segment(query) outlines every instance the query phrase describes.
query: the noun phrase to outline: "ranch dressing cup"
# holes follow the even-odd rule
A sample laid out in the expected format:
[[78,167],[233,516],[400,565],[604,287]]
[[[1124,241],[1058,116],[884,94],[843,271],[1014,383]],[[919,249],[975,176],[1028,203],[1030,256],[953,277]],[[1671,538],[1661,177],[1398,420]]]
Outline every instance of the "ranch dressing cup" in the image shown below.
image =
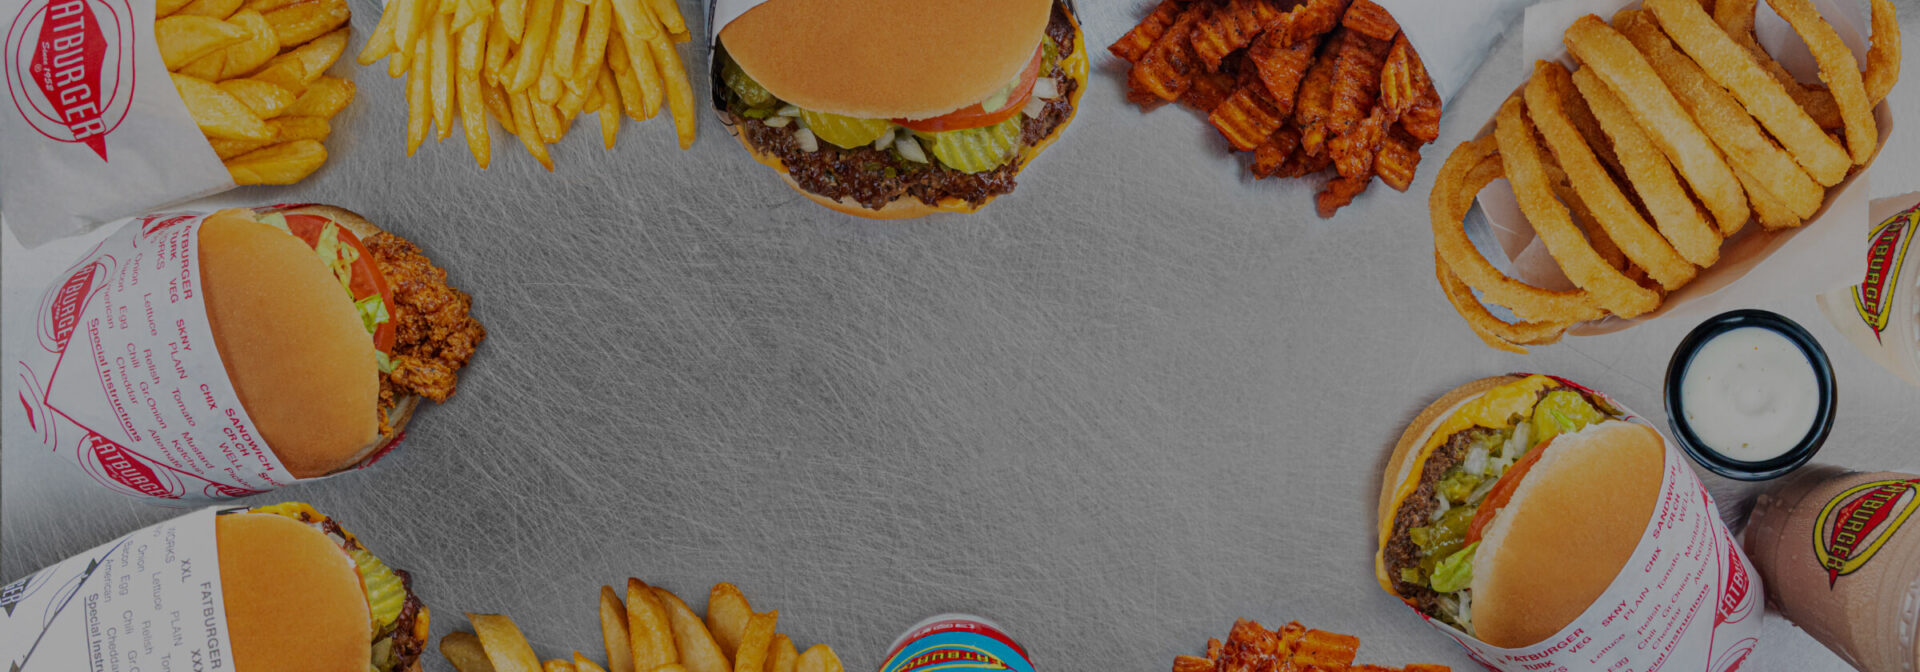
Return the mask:
[[926,619],[911,627],[892,644],[878,672],[916,672],[935,669],[969,668],[1008,670],[1012,672],[1035,672],[1023,647],[992,622],[980,617],[962,614],[943,614]]
[[1920,522],[1913,514],[1920,509],[1920,475],[1884,472],[1864,473],[1817,465],[1785,479],[1779,487],[1758,497],[1746,537],[1746,547],[1766,587],[1768,599],[1781,613],[1862,672],[1920,672]]
[[1837,416],[1838,385],[1823,347],[1801,325],[1773,312],[1747,309],[1722,313],[1698,325],[1677,347],[1668,367],[1664,387],[1666,411],[1674,439],[1696,463],[1724,477],[1749,481],[1768,480],[1789,473],[1807,462],[1825,442]]

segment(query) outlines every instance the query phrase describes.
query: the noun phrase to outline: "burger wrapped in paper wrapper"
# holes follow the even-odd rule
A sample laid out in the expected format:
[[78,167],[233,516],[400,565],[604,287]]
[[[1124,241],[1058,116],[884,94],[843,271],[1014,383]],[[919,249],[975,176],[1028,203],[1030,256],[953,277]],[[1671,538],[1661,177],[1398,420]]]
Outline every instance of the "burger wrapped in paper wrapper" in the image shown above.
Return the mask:
[[0,0],[0,25],[9,26],[0,53],[12,105],[0,105],[0,211],[21,242],[29,247],[89,230],[122,217],[228,190],[237,186],[183,103],[160,56],[155,35],[154,0]]
[[1920,261],[1909,257],[1914,237],[1920,234],[1920,192],[1876,201],[1871,208],[1872,221],[1879,222],[1869,234],[1864,278],[1859,284],[1836,288],[1820,295],[1818,301],[1828,320],[1856,347],[1875,361],[1913,385],[1920,385],[1920,304],[1915,303],[1913,295],[1920,286]]
[[345,210],[329,206],[291,205],[196,214],[163,213],[132,219],[55,280],[31,315],[35,344],[16,366],[24,389],[15,420],[37,432],[58,461],[70,462],[93,481],[123,494],[165,501],[201,501],[253,495],[292,483],[369,465],[397,444],[421,398],[445,401],[486,330],[470,316],[471,298],[446,284],[444,271],[432,265],[416,246]]
[[[1618,332],[1648,320],[1671,316],[1692,320],[1785,296],[1804,296],[1858,281],[1865,269],[1858,262],[1859,231],[1853,226],[1866,218],[1872,160],[1830,189],[1825,205],[1800,228],[1769,231],[1750,225],[1724,243],[1717,264],[1700,270],[1694,281],[1668,295],[1658,309],[1631,319],[1614,316],[1573,326],[1567,333],[1580,336]],[[1467,233],[1494,263],[1507,262],[1502,271],[1523,282],[1551,290],[1568,290],[1574,287],[1521,212],[1513,192],[1504,180],[1497,180],[1482,191],[1476,208],[1466,219]],[[1578,18],[1594,13],[1604,18],[1638,3],[1619,0],[1546,0],[1525,9],[1522,60],[1530,73],[1537,59],[1573,65],[1562,37]],[[1804,44],[1766,2],[1760,2],[1756,13],[1756,33],[1761,44],[1801,81],[1817,81],[1818,66]],[[1869,33],[1862,4],[1844,0],[1812,0],[1822,17],[1830,22],[1860,62],[1865,64]],[[1894,130],[1895,116],[1885,101],[1874,109],[1881,149]],[[1480,135],[1493,131],[1491,119]]]
[[1491,669],[1511,671],[1649,669],[1729,672],[1751,655],[1760,633],[1762,585],[1750,562],[1718,516],[1714,504],[1683,455],[1652,428],[1607,396],[1557,377],[1518,374],[1476,381],[1456,389],[1431,405],[1408,427],[1387,466],[1380,501],[1376,574],[1381,585]]
[[430,612],[413,592],[409,574],[383,564],[351,533],[305,504],[288,503],[249,509],[204,509],[137,531],[6,585],[0,596],[0,662],[13,672],[70,672],[76,670],[230,670],[234,672],[417,672],[427,640]]

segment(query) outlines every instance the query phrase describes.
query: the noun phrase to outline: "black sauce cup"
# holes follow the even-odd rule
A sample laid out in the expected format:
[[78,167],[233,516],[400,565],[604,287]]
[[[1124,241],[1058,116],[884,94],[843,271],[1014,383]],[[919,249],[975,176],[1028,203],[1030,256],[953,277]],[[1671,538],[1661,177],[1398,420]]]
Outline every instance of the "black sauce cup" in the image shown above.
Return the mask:
[[[1674,438],[1692,459],[1710,471],[1727,478],[1746,481],[1768,480],[1787,474],[1808,462],[1821,448],[1830,434],[1837,415],[1838,391],[1835,375],[1826,352],[1813,336],[1797,323],[1779,314],[1764,310],[1744,309],[1724,313],[1706,320],[1681,341],[1670,362],[1664,382],[1665,407]],[[1814,421],[1806,436],[1784,454],[1770,460],[1755,462],[1736,460],[1719,453],[1701,439],[1688,423],[1681,388],[1686,372],[1700,348],[1715,337],[1732,330],[1751,327],[1763,328],[1784,336],[1800,350],[1814,370],[1819,397]]]

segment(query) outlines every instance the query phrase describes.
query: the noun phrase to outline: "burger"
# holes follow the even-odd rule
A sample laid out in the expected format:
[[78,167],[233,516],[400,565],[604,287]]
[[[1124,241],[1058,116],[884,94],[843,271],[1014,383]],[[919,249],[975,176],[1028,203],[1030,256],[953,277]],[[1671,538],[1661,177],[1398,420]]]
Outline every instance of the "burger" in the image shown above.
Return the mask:
[[1631,556],[1652,516],[1662,482],[1666,452],[1661,435],[1646,426],[1624,421],[1622,412],[1594,393],[1554,378],[1536,375],[1482,379],[1453,390],[1423,411],[1406,430],[1387,465],[1379,505],[1379,543],[1375,568],[1381,586],[1416,610],[1495,647],[1518,648],[1541,642],[1571,623],[1601,595]]
[[455,390],[459,374],[487,332],[470,314],[471,297],[447,284],[445,271],[433,265],[416,245],[383,230],[353,212],[332,206],[303,205],[219,211],[205,219],[199,234],[201,278],[208,318],[220,357],[244,409],[268,447],[296,478],[316,477],[352,467],[379,455],[397,440],[422,399],[444,402]]
[[223,513],[214,519],[218,566],[233,655],[233,669],[239,672],[417,672],[428,638],[430,612],[413,592],[409,573],[387,567],[336,522],[303,503],[289,503]]
[[962,2],[925,2],[918,0],[767,0],[720,29],[715,58],[714,103],[730,129],[756,160],[778,172],[792,188],[828,208],[868,218],[908,218],[939,212],[972,212],[1015,188],[1018,172],[1068,126],[1087,80],[1087,60],[1077,19],[1062,0],[969,0]]

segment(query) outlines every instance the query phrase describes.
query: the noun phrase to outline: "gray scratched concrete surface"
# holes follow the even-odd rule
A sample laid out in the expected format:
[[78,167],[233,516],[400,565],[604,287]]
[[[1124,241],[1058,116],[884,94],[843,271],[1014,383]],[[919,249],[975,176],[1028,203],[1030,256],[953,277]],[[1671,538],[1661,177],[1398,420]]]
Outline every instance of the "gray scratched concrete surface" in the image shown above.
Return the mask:
[[[403,448],[378,468],[257,498],[307,500],[336,515],[393,565],[411,570],[435,612],[434,636],[464,627],[463,611],[511,614],[543,656],[599,651],[595,590],[633,575],[684,594],[698,608],[714,581],[733,581],[802,645],[831,642],[854,670],[874,670],[886,644],[911,622],[941,611],[975,612],[1001,621],[1048,670],[1162,670],[1245,616],[1275,625],[1291,620],[1362,637],[1361,661],[1393,665],[1427,661],[1472,667],[1456,647],[1375,586],[1370,562],[1378,473],[1404,422],[1436,395],[1471,378],[1521,369],[1563,374],[1598,387],[1664,424],[1659,385],[1672,348],[1693,324],[1671,320],[1510,357],[1481,346],[1442,300],[1433,277],[1425,198],[1443,154],[1478,128],[1524,74],[1512,28],[1456,102],[1410,193],[1376,187],[1332,222],[1314,217],[1311,184],[1253,182],[1204,121],[1175,107],[1144,115],[1121,100],[1120,73],[1102,48],[1149,8],[1147,0],[1081,1],[1097,68],[1075,125],[1021,177],[1021,190],[978,215],[889,224],[854,220],[808,205],[746,156],[706,112],[693,151],[675,149],[669,121],[626,125],[614,152],[584,125],[554,149],[559,172],[548,174],[498,132],[492,171],[477,171],[458,137],[405,158],[402,84],[374,68],[353,71],[360,97],[337,123],[331,165],[298,188],[239,190],[217,202],[323,201],[353,208],[422,245],[474,299],[492,333],[449,404],[422,410]],[[8,401],[0,491],[0,579],[11,579],[175,512],[96,491],[51,465]],[[1842,416],[1820,460],[1860,467],[1919,470],[1920,394],[1852,350],[1804,295],[1763,304],[1799,320],[1828,346],[1844,388]],[[7,347],[19,345],[22,312],[87,239],[22,250],[6,235],[4,286]],[[1876,197],[1920,189],[1920,86],[1909,80],[1892,94],[1904,123],[1874,171]],[[1749,670],[1840,670],[1840,660],[1776,618]],[[378,17],[370,0],[354,0],[354,53]],[[1753,491],[1707,476],[1711,489],[1733,509]],[[1901,2],[1906,34],[1920,34],[1920,4]],[[697,0],[681,1],[698,34]],[[436,653],[427,669],[451,670]]]

